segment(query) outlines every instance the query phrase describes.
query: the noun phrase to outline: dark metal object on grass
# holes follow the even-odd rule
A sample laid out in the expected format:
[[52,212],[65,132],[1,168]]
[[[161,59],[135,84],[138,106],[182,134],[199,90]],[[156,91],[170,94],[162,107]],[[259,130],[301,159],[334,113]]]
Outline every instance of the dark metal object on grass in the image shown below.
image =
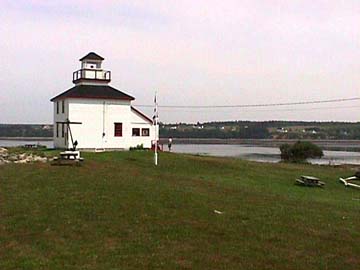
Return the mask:
[[59,121],[55,123],[63,124],[66,125],[68,133],[70,134],[70,136],[72,144],[72,149],[69,150],[75,151],[78,144],[77,140],[74,141],[73,138],[70,126],[72,124],[82,124],[82,122],[72,122],[68,119],[67,119],[63,122]]
[[[70,125],[73,124],[83,124],[80,122],[72,122],[68,119],[67,118],[64,122],[58,121],[60,122],[55,122],[58,123],[63,124],[64,126],[66,125],[67,130],[67,134],[71,134],[70,135],[71,142],[73,147],[67,150],[69,151],[61,152],[59,157],[55,157],[53,160],[52,165],[71,165],[75,164],[76,165],[80,165],[80,162],[84,160],[84,159],[80,157],[80,152],[75,150],[78,144],[77,140],[74,141],[71,130]],[[67,140],[67,135],[65,136],[66,140]]]

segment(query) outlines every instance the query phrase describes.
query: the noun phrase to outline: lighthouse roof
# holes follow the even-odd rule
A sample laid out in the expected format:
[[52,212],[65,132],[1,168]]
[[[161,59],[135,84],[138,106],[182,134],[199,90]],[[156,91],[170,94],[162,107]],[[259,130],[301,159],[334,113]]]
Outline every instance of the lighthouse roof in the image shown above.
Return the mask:
[[69,98],[81,98],[102,99],[107,99],[130,100],[134,100],[135,98],[110,86],[106,85],[77,85],[51,99],[51,101],[55,101],[60,99]]
[[91,52],[89,53],[83,57],[79,59],[79,61],[88,60],[100,60],[100,61],[104,60],[104,58],[94,52]]

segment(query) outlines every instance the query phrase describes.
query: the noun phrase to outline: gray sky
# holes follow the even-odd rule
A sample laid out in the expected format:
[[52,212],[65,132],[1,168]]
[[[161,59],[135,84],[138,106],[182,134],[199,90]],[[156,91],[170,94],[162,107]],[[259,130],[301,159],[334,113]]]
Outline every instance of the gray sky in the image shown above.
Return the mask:
[[[165,105],[196,105],[251,104],[356,97],[360,95],[360,0],[302,0],[257,0],[228,0],[136,1],[55,0],[51,1],[31,0],[0,0],[0,123],[52,123],[52,105],[48,99],[72,87],[72,72],[81,67],[78,59],[90,51],[94,51],[106,58],[103,67],[112,71],[112,86],[136,97],[135,104],[152,104],[155,89],[157,90],[159,103]],[[189,122],[217,120],[337,120],[358,121],[360,114],[360,101],[335,104],[292,106],[279,108],[188,110],[160,109],[160,120],[167,122]],[[151,108],[142,110],[151,116]]]

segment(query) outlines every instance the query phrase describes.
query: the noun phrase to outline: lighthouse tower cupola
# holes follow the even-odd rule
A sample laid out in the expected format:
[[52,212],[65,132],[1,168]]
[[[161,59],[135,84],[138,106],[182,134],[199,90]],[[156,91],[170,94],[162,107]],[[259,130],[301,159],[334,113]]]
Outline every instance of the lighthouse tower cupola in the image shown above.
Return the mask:
[[111,72],[102,69],[102,62],[104,58],[94,52],[90,52],[85,56],[80,59],[81,63],[81,69],[77,70],[78,71],[73,72],[73,81],[76,85],[81,84],[96,84],[94,85],[103,84],[108,84],[111,79]]

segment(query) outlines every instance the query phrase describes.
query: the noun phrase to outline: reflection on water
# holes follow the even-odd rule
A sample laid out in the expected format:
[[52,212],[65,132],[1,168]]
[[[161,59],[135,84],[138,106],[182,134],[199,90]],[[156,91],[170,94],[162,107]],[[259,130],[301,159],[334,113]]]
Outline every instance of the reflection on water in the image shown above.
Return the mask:
[[40,145],[45,146],[48,148],[53,148],[53,141],[45,141],[27,140],[0,140],[0,147],[6,147],[23,146],[29,144]]
[[[183,153],[215,156],[228,157],[234,157],[261,162],[271,162],[275,163],[280,161],[280,152],[279,148],[244,145],[225,145],[203,144],[177,144],[172,147],[172,152]],[[329,164],[333,165],[348,164],[353,164],[360,165],[360,153],[356,152],[334,151],[324,151],[324,157],[321,159],[309,159],[308,161],[314,164]]]
[[[275,163],[280,161],[280,153],[279,148],[271,147],[266,147],[246,145],[213,144],[174,144],[172,147],[172,151],[178,153],[183,153],[205,155],[225,157],[236,157],[249,160],[261,162],[271,162]],[[353,164],[360,165],[360,152],[330,151],[324,151],[324,157],[321,159],[310,159],[309,162],[316,164],[329,164],[333,165],[346,164]],[[0,146],[6,147],[17,146],[28,144],[37,144],[44,145],[48,148],[53,148],[53,141],[24,141],[0,140]]]

